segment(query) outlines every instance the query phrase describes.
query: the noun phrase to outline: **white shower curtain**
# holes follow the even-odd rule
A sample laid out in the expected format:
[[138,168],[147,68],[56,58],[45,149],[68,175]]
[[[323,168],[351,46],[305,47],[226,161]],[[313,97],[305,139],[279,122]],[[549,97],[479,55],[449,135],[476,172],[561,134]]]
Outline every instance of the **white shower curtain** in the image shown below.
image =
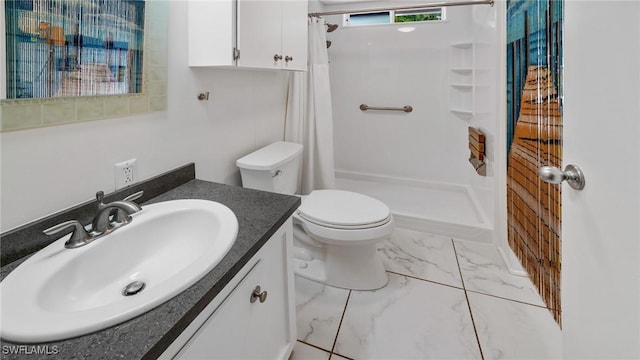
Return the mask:
[[294,72],[290,75],[285,126],[285,141],[295,142],[304,145],[301,182],[299,186],[302,194],[306,194],[316,189],[330,189],[335,187],[335,175],[333,137],[333,126],[328,57],[326,43],[326,31],[323,19],[309,18],[309,63],[307,72]]

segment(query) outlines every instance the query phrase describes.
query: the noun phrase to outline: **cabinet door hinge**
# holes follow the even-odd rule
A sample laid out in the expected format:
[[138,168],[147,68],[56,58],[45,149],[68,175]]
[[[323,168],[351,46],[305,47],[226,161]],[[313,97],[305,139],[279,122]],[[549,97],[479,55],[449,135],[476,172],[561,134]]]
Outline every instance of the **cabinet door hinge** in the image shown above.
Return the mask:
[[233,48],[233,60],[238,60],[240,56],[240,50],[236,48]]

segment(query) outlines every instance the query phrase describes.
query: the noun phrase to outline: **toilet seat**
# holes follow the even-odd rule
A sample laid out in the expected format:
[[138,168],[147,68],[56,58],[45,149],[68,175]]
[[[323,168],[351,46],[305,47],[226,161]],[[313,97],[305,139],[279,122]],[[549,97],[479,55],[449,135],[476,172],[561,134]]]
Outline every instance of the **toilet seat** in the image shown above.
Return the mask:
[[384,225],[391,220],[390,216],[384,219],[374,223],[357,225],[338,225],[330,223],[327,223],[308,218],[305,214],[301,213],[297,213],[298,217],[316,225],[335,229],[350,230],[355,230],[368,229]]
[[376,242],[390,234],[394,228],[393,219],[389,209],[385,204],[373,198],[361,194],[338,190],[316,190],[302,198],[302,204],[294,215],[294,221],[302,226],[311,237],[319,241],[335,245],[359,245]]
[[314,190],[310,194],[303,198],[302,204],[297,211],[300,216],[319,225],[344,229],[350,229],[365,228],[379,226],[387,222],[390,217],[390,211],[387,205],[371,197],[361,194],[347,191],[337,190]]

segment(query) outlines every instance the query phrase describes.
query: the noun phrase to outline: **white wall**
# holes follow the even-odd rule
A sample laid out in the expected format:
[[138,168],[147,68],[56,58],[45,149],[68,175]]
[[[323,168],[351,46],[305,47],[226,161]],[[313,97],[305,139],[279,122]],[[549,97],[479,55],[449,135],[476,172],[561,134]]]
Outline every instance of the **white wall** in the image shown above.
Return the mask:
[[[168,111],[137,116],[0,134],[1,148],[1,231],[3,232],[30,221],[92,198],[97,190],[114,191],[113,164],[131,158],[138,159],[138,178],[144,179],[188,162],[196,162],[197,178],[240,185],[239,173],[235,166],[235,159],[270,142],[282,139],[283,129],[287,73],[200,69],[187,68],[186,26],[187,20],[186,1],[170,1],[169,38]],[[210,90],[212,96],[210,102],[199,102],[196,97],[202,90]]]
[[496,24],[497,58],[496,65],[499,70],[495,76],[496,80],[496,123],[494,128],[495,132],[492,140],[489,145],[489,149],[493,148],[493,157],[494,207],[495,224],[494,231],[494,243],[499,246],[503,258],[510,272],[523,276],[528,276],[521,263],[509,245],[508,240],[507,191],[507,170],[506,107],[506,49],[507,27],[506,20],[507,8],[506,1],[499,1],[494,4],[496,15]]
[[[416,31],[408,33],[397,32],[397,25],[386,25],[362,27],[342,27],[326,36],[333,42],[329,52],[331,64],[331,85],[334,110],[334,139],[337,169],[342,170],[460,184],[467,184],[469,171],[467,140],[467,121],[456,117],[448,111],[448,67],[449,47],[452,43],[469,42],[473,39],[469,27],[470,7],[447,7],[447,18],[446,22],[415,24]],[[361,112],[358,107],[363,103],[373,106],[413,106],[414,111],[409,114],[398,112]],[[332,16],[327,21],[342,24],[342,16]],[[376,3],[376,7],[387,3]]]
[[[498,205],[496,195],[499,191],[500,182],[495,180],[502,176],[506,177],[506,172],[502,170],[506,167],[505,133],[500,131],[498,125],[503,113],[499,109],[498,95],[500,90],[498,85],[501,80],[498,69],[501,62],[495,59],[501,59],[502,53],[500,48],[504,47],[500,37],[498,14],[498,5],[493,6],[472,6],[471,29],[475,50],[476,82],[478,86],[476,93],[476,112],[469,124],[483,132],[486,138],[486,156],[487,176],[480,176],[471,168],[467,166],[467,176],[469,184],[480,203],[491,224],[502,216],[507,217]],[[500,229],[495,224],[493,229]],[[500,243],[496,237],[495,244]]]

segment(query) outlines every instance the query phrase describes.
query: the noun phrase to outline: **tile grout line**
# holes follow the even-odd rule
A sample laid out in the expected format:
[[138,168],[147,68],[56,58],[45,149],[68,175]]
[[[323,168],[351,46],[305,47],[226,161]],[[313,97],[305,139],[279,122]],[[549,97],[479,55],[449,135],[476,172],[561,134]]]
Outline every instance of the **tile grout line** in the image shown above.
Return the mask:
[[489,294],[487,293],[474,290],[464,290],[466,291],[482,295],[500,299],[508,301],[515,302],[520,304],[527,305],[552,311],[556,311],[557,309],[546,307],[548,306],[538,305],[518,300],[508,298],[500,296]]
[[316,345],[314,345],[303,340],[298,340],[296,341],[306,345],[317,349],[326,352],[327,354],[331,354],[331,351],[329,350],[327,350]]
[[[539,305],[524,301],[514,299],[501,296],[495,295],[489,293],[476,290],[469,290],[465,288],[465,291],[483,295],[501,299],[518,303],[546,309],[550,311],[557,311],[557,309],[543,305]],[[453,239],[453,238],[450,240],[455,241],[461,241],[472,242],[469,240]],[[455,244],[454,247],[454,252],[456,251],[455,248]],[[456,260],[457,258],[457,252],[456,254]],[[541,299],[543,302],[545,301]],[[461,276],[462,278],[462,273]]]
[[[349,293],[346,301],[345,304],[336,334],[330,353],[330,355],[329,360],[333,356],[338,337],[341,329],[342,324],[347,308],[350,298],[352,291],[353,290],[349,290]],[[341,356],[343,355],[337,354],[335,354]]]
[[333,353],[330,353],[330,355],[329,360],[331,360],[333,357],[335,355],[347,360],[355,360],[355,359],[342,355],[335,353],[331,352]]
[[484,356],[477,329],[475,323],[468,296],[464,281],[464,278],[462,274],[456,249],[454,240],[451,238],[451,242],[456,260],[461,279],[463,290],[468,307],[474,331],[482,360],[484,360]]
[[418,277],[414,275],[409,275],[396,272],[388,270],[385,271],[387,272],[395,275],[407,277],[422,281],[427,282],[434,284],[450,287],[455,289],[464,290],[464,288],[462,287],[457,286],[443,283],[430,280]]

